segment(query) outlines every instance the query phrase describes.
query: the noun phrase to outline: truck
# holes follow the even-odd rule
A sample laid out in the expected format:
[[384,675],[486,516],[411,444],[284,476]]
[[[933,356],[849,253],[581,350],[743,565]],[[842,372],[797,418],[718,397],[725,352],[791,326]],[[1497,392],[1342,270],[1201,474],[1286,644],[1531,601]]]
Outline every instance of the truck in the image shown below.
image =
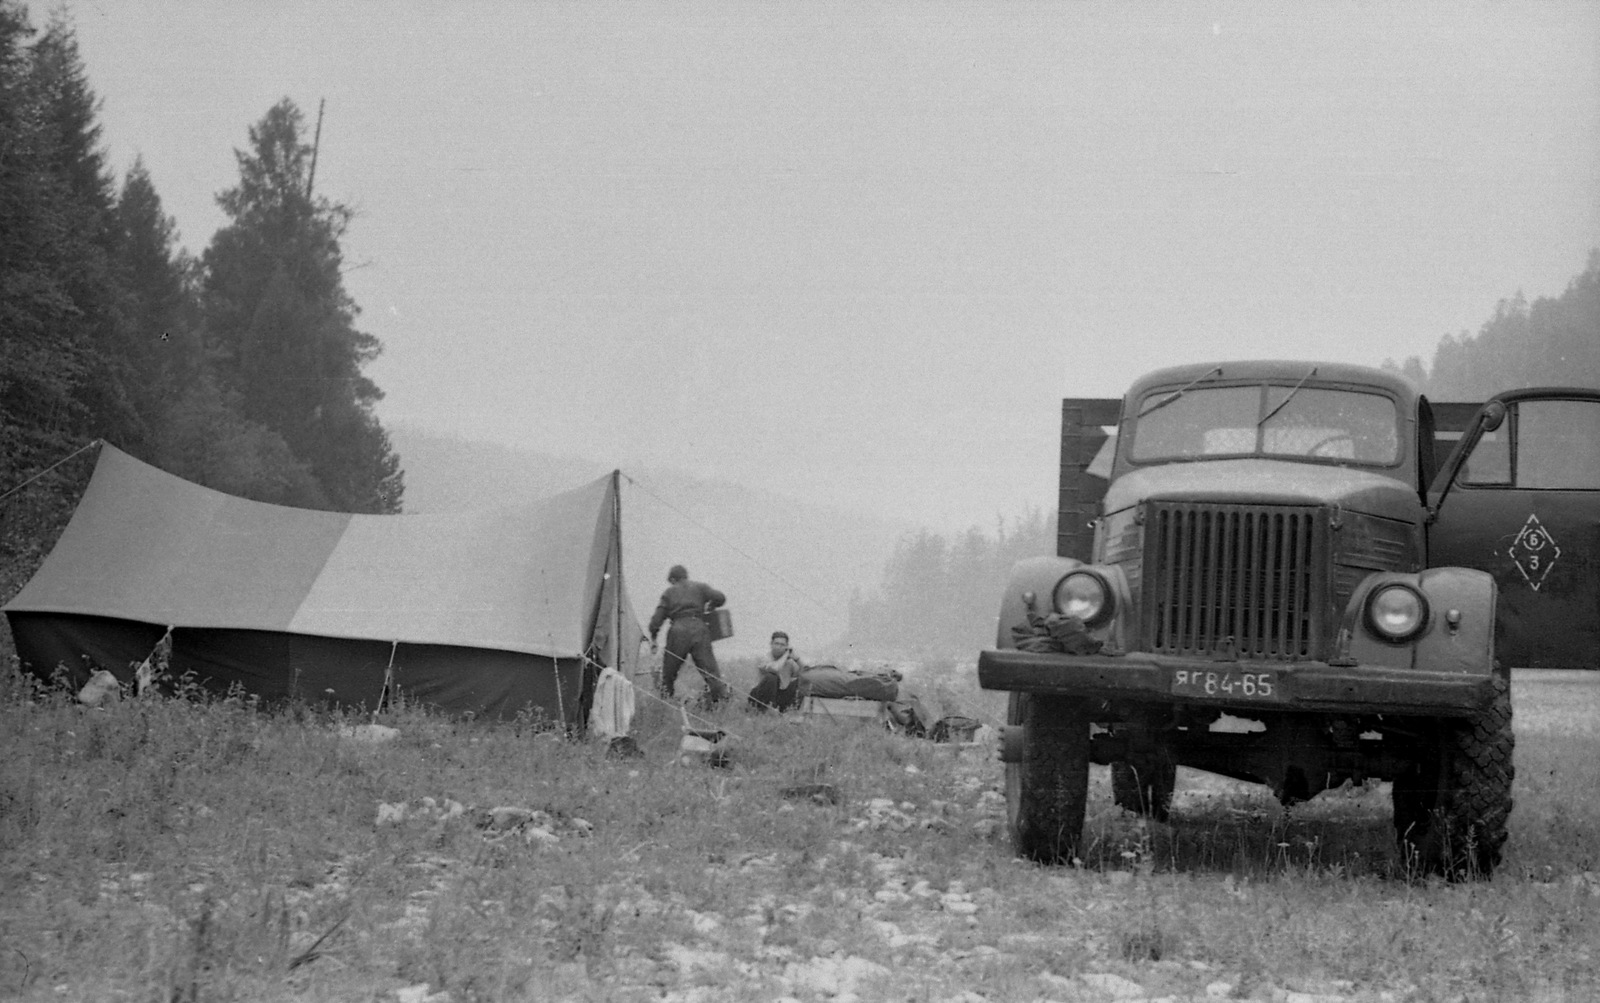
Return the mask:
[[1000,738],[1010,834],[1018,854],[1050,865],[1074,860],[1082,840],[1091,764],[1109,765],[1114,803],[1151,819],[1167,820],[1179,765],[1268,785],[1286,806],[1348,782],[1390,781],[1397,846],[1406,867],[1455,879],[1488,877],[1503,858],[1514,776],[1510,666],[1596,668],[1600,649],[1600,390],[1572,386],[1513,389],[1480,404],[1431,404],[1409,379],[1390,371],[1340,363],[1254,360],[1168,367],[1138,379],[1121,399],[1064,400],[1057,555],[1024,560],[1014,568],[1000,604],[996,646],[979,654],[980,686],[1011,694]]

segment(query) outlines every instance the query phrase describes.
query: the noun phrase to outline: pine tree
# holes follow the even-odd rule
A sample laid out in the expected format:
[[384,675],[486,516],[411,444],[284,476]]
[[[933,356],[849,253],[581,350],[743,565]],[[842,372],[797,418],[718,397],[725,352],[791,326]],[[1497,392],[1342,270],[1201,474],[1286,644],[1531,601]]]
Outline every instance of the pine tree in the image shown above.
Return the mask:
[[[103,405],[116,400],[117,390],[102,395],[96,382],[105,368],[96,353],[96,339],[108,319],[106,290],[94,281],[104,275],[104,251],[90,238],[102,224],[93,195],[96,159],[93,103],[67,29],[58,23],[39,41],[22,4],[0,0],[0,489],[8,488],[50,467],[96,436],[115,429]],[[0,524],[0,599],[7,598],[34,569],[65,523],[90,466],[81,463],[64,466],[8,500]]]
[[220,388],[209,372],[202,372],[172,404],[165,418],[155,462],[169,472],[226,493],[264,502],[310,508],[329,508],[326,495],[305,465],[297,459],[279,434],[243,417],[237,394]]
[[141,158],[128,171],[115,207],[114,259],[119,285],[124,289],[123,314],[130,332],[129,368],[132,381],[130,397],[142,419],[158,441],[174,402],[201,378],[205,368],[198,330],[193,283],[194,261],[178,248],[175,222],[163,212],[161,201]]
[[150,435],[134,404],[129,386],[133,381],[133,333],[122,311],[122,292],[110,259],[116,242],[115,185],[100,145],[99,102],[89,84],[71,23],[57,13],[31,48],[29,76],[39,164],[46,174],[56,230],[51,236],[58,250],[51,263],[53,275],[72,307],[51,332],[54,339],[77,346],[83,371],[75,390],[82,420],[76,437],[102,437],[138,449]]
[[75,307],[58,277],[58,265],[67,254],[63,238],[68,222],[58,186],[51,177],[39,118],[29,41],[34,33],[23,7],[12,2],[0,2],[0,476],[4,484],[70,447],[83,410],[76,397],[87,363],[83,346],[70,334]]
[[224,390],[237,394],[245,418],[277,433],[317,480],[330,508],[359,512],[394,512],[400,509],[404,482],[398,459],[372,409],[383,393],[361,370],[380,353],[380,341],[354,327],[359,310],[342,285],[340,241],[354,215],[347,206],[314,196],[309,190],[310,147],[301,141],[303,117],[292,101],[283,99],[249,130],[250,149],[236,152],[240,182],[217,198],[232,222],[216,234],[203,257],[202,304],[205,337]]

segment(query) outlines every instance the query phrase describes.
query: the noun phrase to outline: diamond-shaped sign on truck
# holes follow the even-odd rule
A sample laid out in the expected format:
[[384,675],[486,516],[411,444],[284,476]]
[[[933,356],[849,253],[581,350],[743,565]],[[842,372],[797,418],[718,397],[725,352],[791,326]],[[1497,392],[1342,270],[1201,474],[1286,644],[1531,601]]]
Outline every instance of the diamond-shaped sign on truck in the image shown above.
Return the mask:
[[1535,515],[1530,515],[1509,548],[1511,558],[1532,589],[1539,590],[1546,575],[1562,551]]

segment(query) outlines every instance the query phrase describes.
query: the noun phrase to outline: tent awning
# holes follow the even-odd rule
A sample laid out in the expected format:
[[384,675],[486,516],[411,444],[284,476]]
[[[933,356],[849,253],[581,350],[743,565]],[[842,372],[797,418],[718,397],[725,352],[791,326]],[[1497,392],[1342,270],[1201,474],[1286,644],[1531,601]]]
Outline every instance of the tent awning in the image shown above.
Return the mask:
[[255,629],[330,637],[487,648],[561,658],[582,656],[599,633],[611,637],[620,594],[624,632],[644,636],[621,585],[614,477],[608,475],[574,490],[528,504],[465,513],[385,516],[319,512],[248,501],[193,484],[105,445],[78,509],[47,560],[5,611],[72,613],[183,627]]

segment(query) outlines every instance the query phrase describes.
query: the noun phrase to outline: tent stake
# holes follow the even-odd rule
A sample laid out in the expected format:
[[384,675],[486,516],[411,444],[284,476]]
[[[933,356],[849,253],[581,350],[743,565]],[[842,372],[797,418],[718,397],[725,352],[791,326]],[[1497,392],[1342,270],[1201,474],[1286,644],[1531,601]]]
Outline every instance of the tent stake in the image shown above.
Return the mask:
[[570,726],[565,716],[563,695],[560,674],[560,659],[552,659],[552,663],[558,702],[558,712],[563,730],[568,730]]
[[398,640],[391,640],[391,654],[386,668],[383,686],[381,690],[379,699],[373,713],[373,720],[375,724],[386,699],[390,694],[392,685],[394,660],[397,649]]

